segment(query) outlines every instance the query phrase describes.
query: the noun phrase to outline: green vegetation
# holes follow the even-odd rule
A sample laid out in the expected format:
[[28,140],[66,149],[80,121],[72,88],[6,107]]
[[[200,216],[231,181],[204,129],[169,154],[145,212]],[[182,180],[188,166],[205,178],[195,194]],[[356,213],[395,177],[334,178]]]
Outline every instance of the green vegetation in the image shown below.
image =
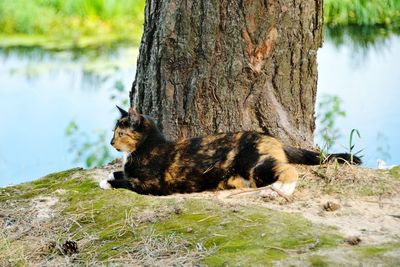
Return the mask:
[[[78,125],[76,121],[72,120],[67,126],[64,133],[69,141],[69,153],[74,156],[74,163],[83,163],[85,167],[90,168],[103,166],[115,159],[115,154],[113,155],[114,148],[110,144],[112,127],[109,129],[97,129],[90,132],[85,132],[80,125]],[[125,65],[134,64],[131,60],[137,57],[137,50],[132,48],[129,54],[120,61],[111,59],[102,59],[101,56],[95,58],[95,61],[84,64],[84,71],[92,83],[97,83],[93,80],[98,79],[100,83],[114,83],[108,89],[110,101],[114,105],[129,106],[128,91],[121,80],[115,79],[116,73],[120,71]]]
[[[340,244],[343,239],[334,228],[312,224],[300,215],[274,211],[262,207],[243,205],[233,205],[214,200],[182,198],[168,198],[144,196],[125,190],[101,190],[94,181],[88,178],[96,174],[76,169],[50,175],[36,181],[8,188],[0,189],[0,210],[8,215],[13,224],[20,223],[19,229],[23,230],[25,221],[33,221],[36,213],[31,205],[39,197],[42,204],[45,197],[54,197],[58,199],[56,220],[42,224],[36,223],[34,232],[29,231],[13,240],[12,228],[2,228],[0,246],[6,249],[0,251],[0,263],[39,262],[54,260],[58,255],[54,252],[46,252],[47,244],[43,244],[44,240],[62,242],[69,239],[77,242],[79,247],[79,257],[74,263],[89,264],[103,264],[131,258],[140,259],[139,264],[152,265],[150,261],[172,257],[171,261],[184,260],[188,262],[198,261],[211,265],[233,265],[239,261],[244,264],[264,264],[283,259],[292,254],[301,253],[334,247]],[[18,222],[18,217],[26,211],[30,213]],[[35,234],[41,234],[39,241],[35,238]],[[18,210],[9,208],[18,205]],[[37,240],[29,242],[25,240]],[[46,233],[44,237],[42,230]]]
[[55,0],[15,0],[11,1],[0,1],[0,46],[5,47],[21,46],[30,47],[38,46],[50,49],[60,50],[72,48],[78,48],[97,47],[117,43],[126,42],[138,44],[142,31],[142,25],[144,18],[144,0],[73,0],[69,1]]
[[397,166],[395,167],[390,170],[390,174],[395,178],[399,180],[400,180],[400,166]]
[[[304,259],[300,256],[294,257],[284,261],[282,266],[313,266],[317,267],[334,266],[394,266],[392,267],[398,266],[400,247],[400,243],[388,243],[378,246],[372,246],[353,248],[337,248],[332,250],[328,253],[322,250],[314,253]],[[305,264],[302,262],[307,262],[308,260],[309,264]]]
[[350,25],[367,26],[375,26],[382,25],[388,27],[400,27],[400,1],[396,0],[324,0],[324,20],[327,26],[346,26]]
[[190,211],[172,217],[156,225],[155,229],[164,234],[177,234],[194,245],[200,241],[205,248],[211,249],[216,248],[215,252],[206,257],[203,261],[210,266],[233,266],[239,262],[244,265],[257,265],[270,264],[274,261],[285,258],[289,252],[298,253],[311,249],[319,249],[335,246],[343,239],[332,229],[312,224],[299,215],[278,212],[259,207],[242,206],[238,208],[234,208],[218,203],[202,200],[187,200],[184,206],[184,211]]
[[318,113],[317,118],[319,121],[320,128],[317,133],[322,137],[324,143],[321,149],[324,153],[328,153],[336,141],[341,135],[339,131],[336,127],[337,119],[341,117],[345,117],[346,113],[342,107],[342,99],[335,95],[324,95],[320,98],[322,99],[318,106]]
[[[309,264],[313,266],[335,266],[347,263],[356,263],[383,262],[392,263],[398,261],[399,244],[395,243],[372,246],[350,247],[343,243],[344,239],[335,228],[311,223],[298,213],[289,213],[271,210],[255,203],[222,201],[205,196],[200,198],[187,195],[166,197],[143,196],[126,190],[101,190],[93,178],[99,179],[107,174],[104,170],[90,171],[79,169],[72,170],[51,174],[39,180],[7,188],[0,188],[0,214],[4,215],[0,219],[6,226],[0,230],[0,266],[48,265],[53,266],[61,262],[67,265],[138,265],[142,266],[204,264],[209,266],[264,265],[271,265],[278,262],[282,266],[300,266]],[[72,240],[78,244],[78,254],[66,257],[56,249],[67,240]],[[46,211],[53,215],[45,219],[38,218],[38,213]],[[56,199],[51,209],[46,208],[46,202],[52,199]]]
[[354,134],[355,134],[359,137],[357,138],[361,138],[361,136],[358,130],[356,129],[352,129],[350,133],[349,139],[349,143],[348,152],[350,155],[350,162],[353,162],[353,157],[361,152],[363,150],[360,150],[356,152],[354,152],[354,148],[355,146],[353,138]]
[[[339,97],[335,95],[330,95],[326,94],[321,96],[321,100],[318,105],[318,111],[317,115],[318,125],[318,130],[317,128],[318,137],[323,141],[322,146],[320,143],[321,155],[321,159],[325,158],[325,155],[331,152],[331,149],[342,135],[340,131],[337,127],[337,119],[346,117],[346,113],[343,108],[343,100]],[[355,145],[354,141],[356,136],[360,139],[361,137],[360,132],[356,129],[352,129],[349,135],[348,152],[351,156],[351,162],[354,155],[360,156],[359,153],[363,150],[354,151]]]
[[[0,202],[3,202],[13,200],[19,200],[30,199],[44,193],[47,194],[53,193],[56,189],[65,188],[70,188],[78,180],[70,179],[72,175],[76,174],[77,175],[81,172],[81,168],[72,169],[56,173],[50,174],[40,179],[30,182],[21,184],[11,187],[4,188],[0,188]],[[80,187],[80,192],[85,187]]]
[[103,166],[114,159],[111,153],[111,149],[107,135],[106,131],[99,129],[90,135],[84,131],[80,130],[78,125],[75,121],[71,121],[66,129],[66,135],[69,139],[70,143],[69,153],[75,154],[75,163],[84,162],[86,167],[89,168]]

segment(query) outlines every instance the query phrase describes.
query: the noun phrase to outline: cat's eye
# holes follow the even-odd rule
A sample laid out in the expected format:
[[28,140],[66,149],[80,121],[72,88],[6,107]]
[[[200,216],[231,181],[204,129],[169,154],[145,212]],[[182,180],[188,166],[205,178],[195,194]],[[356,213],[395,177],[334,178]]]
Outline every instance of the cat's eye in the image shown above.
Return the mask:
[[120,137],[124,135],[122,134],[124,133],[120,132],[118,134]]

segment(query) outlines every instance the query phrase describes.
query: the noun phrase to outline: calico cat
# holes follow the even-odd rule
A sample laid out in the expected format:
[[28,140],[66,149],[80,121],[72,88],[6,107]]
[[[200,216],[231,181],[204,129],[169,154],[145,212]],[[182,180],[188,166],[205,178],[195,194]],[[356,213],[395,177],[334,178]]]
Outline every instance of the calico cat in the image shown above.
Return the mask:
[[[292,194],[295,188],[298,177],[296,170],[290,163],[312,165],[317,165],[321,163],[320,153],[283,145],[280,141],[269,135],[252,131],[248,131],[233,133],[224,133],[201,137],[171,141],[167,140],[159,130],[152,118],[138,113],[135,109],[130,108],[128,112],[118,107],[121,117],[116,124],[111,144],[117,150],[125,153],[125,159],[123,165],[123,171],[114,172],[109,179],[100,182],[100,186],[105,189],[114,188],[127,188],[140,194],[165,195],[176,193],[185,193],[223,189],[234,189],[248,187],[261,187],[272,184],[273,187],[288,195]],[[341,162],[350,162],[351,156],[345,153],[328,155],[329,158],[334,158]],[[361,159],[353,155],[352,164],[361,164]]]

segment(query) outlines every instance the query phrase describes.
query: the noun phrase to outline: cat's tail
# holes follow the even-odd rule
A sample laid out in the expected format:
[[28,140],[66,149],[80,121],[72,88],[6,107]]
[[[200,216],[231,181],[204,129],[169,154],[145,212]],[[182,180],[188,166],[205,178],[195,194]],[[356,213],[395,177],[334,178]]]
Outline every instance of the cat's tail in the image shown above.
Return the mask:
[[357,165],[362,164],[362,160],[358,157],[354,155],[347,153],[343,153],[325,154],[312,151],[288,146],[284,146],[284,150],[287,157],[289,163],[297,164],[312,165],[318,165],[326,162],[327,161],[334,160],[336,159],[339,163],[343,163],[348,162],[348,163]]

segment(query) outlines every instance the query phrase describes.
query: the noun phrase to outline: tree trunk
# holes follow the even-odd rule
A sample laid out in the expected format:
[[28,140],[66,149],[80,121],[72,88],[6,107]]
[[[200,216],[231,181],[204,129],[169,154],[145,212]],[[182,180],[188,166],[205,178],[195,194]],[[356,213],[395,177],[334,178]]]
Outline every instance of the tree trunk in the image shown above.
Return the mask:
[[306,147],[312,147],[315,124],[314,111],[317,81],[317,50],[322,44],[323,4],[322,0],[267,1],[253,0],[193,0],[148,0],[146,4],[144,31],[140,48],[136,77],[130,94],[131,104],[137,107],[140,112],[154,117],[165,134],[170,138],[204,135],[219,132],[230,132],[244,130],[255,130],[269,133],[281,139],[284,143]]

